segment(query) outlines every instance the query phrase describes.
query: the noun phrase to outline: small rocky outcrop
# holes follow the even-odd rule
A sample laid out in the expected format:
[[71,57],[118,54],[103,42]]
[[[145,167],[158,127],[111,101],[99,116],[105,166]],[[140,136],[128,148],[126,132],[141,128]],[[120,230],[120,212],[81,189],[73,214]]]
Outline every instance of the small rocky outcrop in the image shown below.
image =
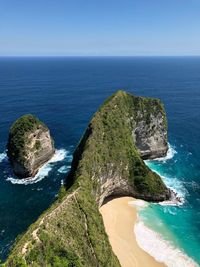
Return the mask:
[[52,157],[55,151],[54,147],[54,143],[51,137],[48,127],[37,118],[30,114],[21,117],[17,120],[13,124],[10,129],[8,141],[7,146],[7,153],[15,174],[19,177],[22,178],[32,177],[37,173],[38,169]]

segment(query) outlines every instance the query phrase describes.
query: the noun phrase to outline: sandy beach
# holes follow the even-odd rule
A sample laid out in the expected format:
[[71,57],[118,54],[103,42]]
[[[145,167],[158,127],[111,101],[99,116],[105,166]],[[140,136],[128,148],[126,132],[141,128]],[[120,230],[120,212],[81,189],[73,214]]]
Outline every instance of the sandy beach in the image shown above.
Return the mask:
[[137,219],[137,212],[136,208],[127,203],[134,200],[133,198],[129,197],[123,197],[121,198],[117,198],[110,201],[103,205],[100,209],[101,214],[102,214],[105,227],[107,233],[112,247],[114,252],[118,258],[122,267],[162,267],[166,265],[158,262],[151,256],[144,251],[138,246],[134,232],[134,225]]

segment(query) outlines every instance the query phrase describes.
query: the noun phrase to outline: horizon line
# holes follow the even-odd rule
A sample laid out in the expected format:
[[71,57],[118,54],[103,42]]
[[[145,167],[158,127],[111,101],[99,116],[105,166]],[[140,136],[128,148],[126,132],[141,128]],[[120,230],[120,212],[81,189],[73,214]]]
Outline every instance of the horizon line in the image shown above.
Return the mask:
[[200,54],[196,54],[198,55],[0,55],[0,58],[90,58],[101,58],[118,57],[125,57],[127,58],[136,57],[140,58],[138,57],[200,57]]

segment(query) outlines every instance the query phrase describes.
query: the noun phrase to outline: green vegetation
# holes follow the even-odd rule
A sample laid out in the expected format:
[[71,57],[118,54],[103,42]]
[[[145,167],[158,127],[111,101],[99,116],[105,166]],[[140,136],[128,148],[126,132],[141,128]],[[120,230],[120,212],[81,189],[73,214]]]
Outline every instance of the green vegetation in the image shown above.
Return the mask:
[[[31,225],[28,231],[16,244],[7,261],[4,266],[24,266],[17,264],[22,262],[27,266],[43,266],[72,267],[86,266],[90,267],[97,266],[107,266],[116,267],[120,266],[118,261],[113,253],[104,229],[103,223],[94,195],[91,194],[91,183],[89,179],[86,179],[83,187],[75,183],[72,189],[67,192],[63,198],[58,200],[45,214],[41,216],[35,224]],[[23,254],[22,252],[25,247],[28,250]]]
[[[138,119],[138,112],[144,114],[147,122],[151,114],[164,111],[160,101],[155,99],[136,97],[126,93],[123,91],[119,91],[106,101],[92,119],[88,128],[77,149],[74,154],[74,160],[72,164],[72,175],[75,180],[79,178],[80,174],[86,177],[93,177],[93,189],[96,193],[98,199],[101,183],[98,182],[100,177],[107,177],[111,170],[111,165],[115,176],[119,176],[122,179],[129,180],[129,184],[134,188],[134,192],[144,198],[148,199],[152,200],[161,194],[161,195],[166,192],[166,187],[159,176],[150,170],[144,163],[138,153],[133,141],[132,132],[135,123]],[[132,116],[133,120],[129,120]]]
[[132,189],[128,194],[135,196],[148,199],[153,199],[169,193],[160,177],[150,170],[144,163],[140,157],[135,146],[132,135],[132,130],[138,118],[138,111],[146,114],[146,121],[149,121],[151,112],[164,112],[160,101],[132,96],[122,91],[119,91],[106,101],[92,119],[74,153],[73,161],[71,170],[66,180],[66,187],[62,186],[56,201],[28,230],[16,243],[12,250],[8,259],[4,265],[5,267],[26,266],[39,267],[37,266],[78,267],[86,266],[91,267],[97,266],[104,267],[116,267],[120,266],[117,258],[113,253],[106,234],[101,216],[98,209],[102,191],[102,185],[109,179],[114,182],[116,176],[124,180]]
[[[47,128],[39,119],[34,116],[30,114],[28,114],[21,117],[17,120],[13,124],[10,129],[7,147],[8,151],[8,155],[10,159],[14,158],[15,160],[16,158],[19,163],[23,163],[26,153],[25,147],[27,144],[27,134],[31,132],[39,127],[42,127]],[[38,148],[40,144],[36,144]]]

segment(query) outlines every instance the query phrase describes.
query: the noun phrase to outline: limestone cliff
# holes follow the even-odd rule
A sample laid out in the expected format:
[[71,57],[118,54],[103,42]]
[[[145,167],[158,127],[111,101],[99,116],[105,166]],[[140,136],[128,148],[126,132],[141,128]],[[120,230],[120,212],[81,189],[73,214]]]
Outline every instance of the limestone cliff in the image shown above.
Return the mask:
[[167,129],[166,118],[163,106],[159,100],[136,97],[119,90],[105,102],[93,117],[74,153],[71,170],[66,179],[66,185],[61,188],[58,199],[29,229],[15,245],[4,266],[59,266],[116,267],[120,265],[110,246],[98,208],[110,197],[117,196],[132,196],[153,201],[160,201],[170,198],[170,193],[159,176],[148,168],[144,163],[140,155],[146,158],[164,154],[167,150]]
[[162,103],[157,99],[149,99],[138,97],[134,97],[134,106],[133,110],[134,116],[131,117],[133,127],[132,132],[133,138],[136,146],[140,154],[143,159],[153,159],[167,155],[166,154],[168,149],[167,138],[167,124],[166,115]]
[[52,138],[51,138],[49,130],[46,125],[45,125],[34,116],[30,114],[21,117],[11,126],[7,146],[7,153],[13,168],[14,173],[18,176],[23,178],[28,177],[34,176],[37,172],[40,167],[51,158],[54,153],[54,147]]

